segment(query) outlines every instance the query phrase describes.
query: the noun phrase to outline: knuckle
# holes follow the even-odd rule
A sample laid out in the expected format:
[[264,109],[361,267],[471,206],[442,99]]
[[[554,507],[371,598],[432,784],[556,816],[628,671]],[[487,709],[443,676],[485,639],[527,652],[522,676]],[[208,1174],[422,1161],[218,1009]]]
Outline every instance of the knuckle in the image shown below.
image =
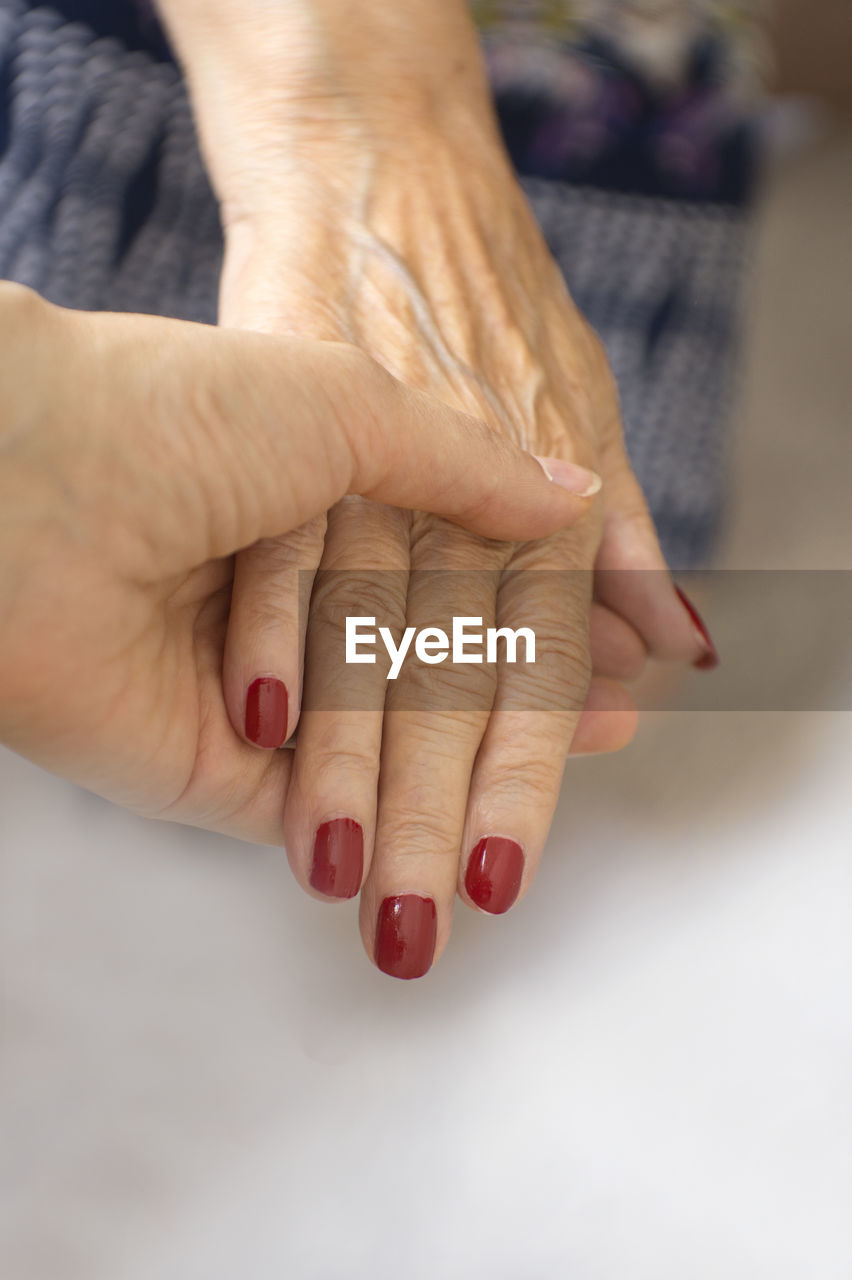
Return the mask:
[[[305,551],[305,541],[301,539],[292,544],[285,537],[255,545],[240,554],[247,563],[248,572],[240,572],[235,583],[235,596],[239,592],[240,617],[254,629],[279,628],[283,620],[294,621],[302,612],[310,586],[315,562]],[[311,535],[299,530],[305,540]]]
[[322,560],[322,570],[331,572],[368,573],[390,570],[407,570],[409,559],[407,522],[399,509],[381,506],[356,497],[345,498],[329,515],[329,532]]
[[[573,584],[592,584],[592,568],[597,548],[597,536],[584,520],[568,528],[560,529],[543,539],[520,544],[512,555],[507,579],[516,583],[512,594],[520,594],[535,587],[535,574],[549,575],[560,574]],[[546,577],[542,576],[541,582],[547,582]]]
[[[388,705],[390,709],[402,707],[430,712],[487,713],[493,705],[497,684],[497,673],[493,665],[484,664],[456,665],[449,662],[434,666],[418,662],[415,657],[404,669],[404,674],[391,687],[388,694]],[[469,736],[470,730],[460,720],[457,724],[445,725],[441,731],[448,744]]]
[[351,740],[343,741],[330,741],[312,744],[309,752],[308,777],[312,780],[344,775],[357,779],[361,789],[372,786],[379,771],[378,752]]
[[533,669],[537,674],[525,674],[512,684],[500,701],[500,709],[540,712],[556,715],[568,712],[577,713],[585,703],[590,682],[585,675],[566,670],[553,662],[548,669]]
[[411,541],[412,562],[416,569],[445,569],[453,571],[470,570],[498,570],[506,564],[511,554],[511,544],[481,536],[438,516],[421,516],[415,520],[412,530]]
[[395,784],[421,799],[438,805],[439,810],[445,809],[448,781],[455,785],[461,770],[467,772],[488,721],[488,713],[461,711],[456,712],[406,711],[391,708],[391,725],[395,719],[399,731],[395,739],[394,758],[401,763],[402,772],[401,781]]
[[282,574],[290,574],[295,570],[307,567],[313,569],[316,565],[323,546],[326,528],[326,515],[320,515],[281,536],[260,539],[239,553],[244,566],[261,579]]
[[329,562],[332,557],[356,565],[363,564],[363,557],[384,567],[391,552],[394,564],[408,565],[410,514],[398,508],[350,493],[339,500],[328,514],[328,530],[323,567],[335,567]]
[[299,564],[303,561],[308,561],[313,568],[322,549],[327,527],[327,516],[323,513],[315,517],[280,537],[262,540],[258,545],[262,548],[268,548],[272,557],[279,557],[281,562],[287,564]]
[[537,647],[536,664],[514,669],[501,698],[501,706],[549,712],[577,711],[584,705],[591,680],[592,667],[589,649],[585,636],[579,641],[559,632],[550,634],[537,628]]
[[591,665],[587,629],[585,625],[580,635],[561,629],[540,628],[539,634],[542,653],[552,660],[553,669],[559,672],[562,685],[585,693],[591,677]]
[[316,575],[311,602],[311,625],[330,629],[335,634],[345,632],[346,618],[354,615],[375,617],[379,625],[401,630],[405,623],[406,583],[404,574],[395,570],[376,570],[368,574],[354,571],[323,569]]
[[532,803],[543,800],[552,800],[559,787],[569,743],[563,739],[556,741],[551,738],[548,751],[538,750],[533,754],[513,758],[491,776],[488,785],[488,800],[492,803],[496,800],[510,808],[526,809]]
[[295,626],[299,611],[298,594],[290,585],[280,581],[253,588],[249,599],[241,610],[239,616],[243,630],[249,630],[253,633],[274,631],[280,633],[282,626]]
[[445,797],[434,796],[418,796],[410,809],[397,811],[390,817],[383,817],[377,844],[383,856],[401,859],[422,856],[458,859],[460,850],[458,824],[441,816],[446,809]]

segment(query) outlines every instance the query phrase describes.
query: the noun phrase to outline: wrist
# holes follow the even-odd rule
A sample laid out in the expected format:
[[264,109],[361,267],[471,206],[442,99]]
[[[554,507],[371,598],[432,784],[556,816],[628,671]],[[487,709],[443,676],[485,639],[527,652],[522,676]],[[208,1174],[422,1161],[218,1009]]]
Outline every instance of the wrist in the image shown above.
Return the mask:
[[501,149],[476,33],[465,0],[408,0],[403,7],[383,0],[358,0],[356,18],[352,0],[295,0],[282,6],[262,0],[159,0],[160,11],[172,36],[187,77],[205,159],[217,195],[227,210],[253,209],[266,196],[271,209],[289,196],[300,174],[342,166],[338,183],[350,187],[364,155],[403,152],[417,136],[451,138],[464,149]]
[[414,104],[425,95],[454,99],[456,89],[478,81],[481,89],[486,83],[476,30],[466,0],[407,0],[401,5],[380,0],[207,0],[155,0],[180,59],[189,74],[203,74],[210,68],[262,95],[269,91],[285,98],[314,100],[327,94],[399,99]]

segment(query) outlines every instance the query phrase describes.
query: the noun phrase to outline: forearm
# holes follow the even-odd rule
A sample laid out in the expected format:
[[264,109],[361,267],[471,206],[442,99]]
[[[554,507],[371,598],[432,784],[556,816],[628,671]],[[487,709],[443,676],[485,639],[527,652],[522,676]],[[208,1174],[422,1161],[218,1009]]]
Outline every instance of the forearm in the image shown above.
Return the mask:
[[461,63],[466,57],[477,63],[476,33],[465,0],[328,0],[157,0],[158,8],[184,61],[200,56],[227,59],[233,68],[255,79],[266,71],[298,77],[329,78],[333,84],[358,85],[366,73],[380,78],[375,87],[412,87],[411,80],[431,73],[436,82],[445,83],[448,74],[470,70]]
[[465,0],[270,0],[159,0],[159,8],[187,76],[207,165],[220,200],[227,204],[238,198],[256,205],[263,193],[250,190],[256,180],[268,181],[267,157],[272,147],[283,162],[278,169],[291,191],[287,160],[299,169],[309,142],[312,160],[357,146],[382,149],[413,133],[449,134],[500,150],[476,34]]

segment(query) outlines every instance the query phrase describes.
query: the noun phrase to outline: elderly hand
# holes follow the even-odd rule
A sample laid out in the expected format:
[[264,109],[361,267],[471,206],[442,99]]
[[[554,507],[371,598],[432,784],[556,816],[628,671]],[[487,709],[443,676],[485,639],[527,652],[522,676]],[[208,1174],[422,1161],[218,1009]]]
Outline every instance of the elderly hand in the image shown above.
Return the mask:
[[[301,712],[294,776],[285,812],[288,855],[298,880],[308,891],[341,898],[361,893],[361,930],[366,949],[382,968],[404,978],[424,973],[449,938],[454,894],[489,912],[504,912],[529,886],[545,842],[565,763],[584,706],[597,696],[616,709],[601,746],[623,746],[633,729],[629,698],[618,686],[589,685],[590,671],[624,680],[638,673],[649,651],[664,658],[699,662],[708,650],[668,578],[648,513],[624,451],[615,389],[599,342],[572,304],[497,140],[473,28],[462,3],[413,0],[403,8],[366,0],[356,18],[342,0],[308,0],[276,10],[259,3],[242,4],[236,23],[228,0],[215,0],[199,24],[196,0],[162,0],[189,75],[205,157],[222,204],[227,250],[221,301],[225,324],[354,341],[403,381],[486,420],[497,437],[601,471],[603,497],[575,527],[537,543],[498,544],[450,527],[441,518],[348,500],[288,537],[256,545],[238,559],[224,675],[227,700],[236,731],[268,747],[245,695],[260,671],[276,676],[285,714],[276,735],[291,733]],[[403,673],[381,714],[386,672],[377,664],[371,711],[336,710],[326,654],[335,617],[372,612],[406,625],[448,627],[454,614],[532,628],[552,660],[533,669],[504,669],[463,707],[412,709],[417,693]],[[340,570],[314,591],[306,638],[300,632],[298,581],[318,568]],[[407,590],[408,569],[434,571]],[[592,567],[602,572],[592,600]]]

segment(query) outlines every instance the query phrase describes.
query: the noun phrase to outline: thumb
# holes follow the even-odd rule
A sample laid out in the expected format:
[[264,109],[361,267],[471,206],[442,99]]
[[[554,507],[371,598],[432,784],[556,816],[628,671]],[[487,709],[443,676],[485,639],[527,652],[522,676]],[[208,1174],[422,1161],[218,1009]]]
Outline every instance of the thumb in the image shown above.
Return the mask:
[[[400,383],[357,347],[306,339],[234,331],[147,316],[66,313],[79,328],[78,360],[90,373],[78,373],[78,384],[98,386],[96,416],[115,450],[115,431],[126,430],[136,485],[148,478],[155,493],[166,485],[182,513],[196,512],[204,527],[203,558],[226,555],[261,538],[279,535],[322,513],[346,494],[356,494],[387,503],[435,512],[486,536],[512,540],[538,538],[575,522],[589,507],[601,484],[596,474],[561,460],[537,460],[482,423]],[[160,511],[152,511],[158,540],[177,538],[177,545],[162,546],[171,570],[192,545],[192,561],[198,563],[198,531],[185,542],[178,522],[163,523]]]

